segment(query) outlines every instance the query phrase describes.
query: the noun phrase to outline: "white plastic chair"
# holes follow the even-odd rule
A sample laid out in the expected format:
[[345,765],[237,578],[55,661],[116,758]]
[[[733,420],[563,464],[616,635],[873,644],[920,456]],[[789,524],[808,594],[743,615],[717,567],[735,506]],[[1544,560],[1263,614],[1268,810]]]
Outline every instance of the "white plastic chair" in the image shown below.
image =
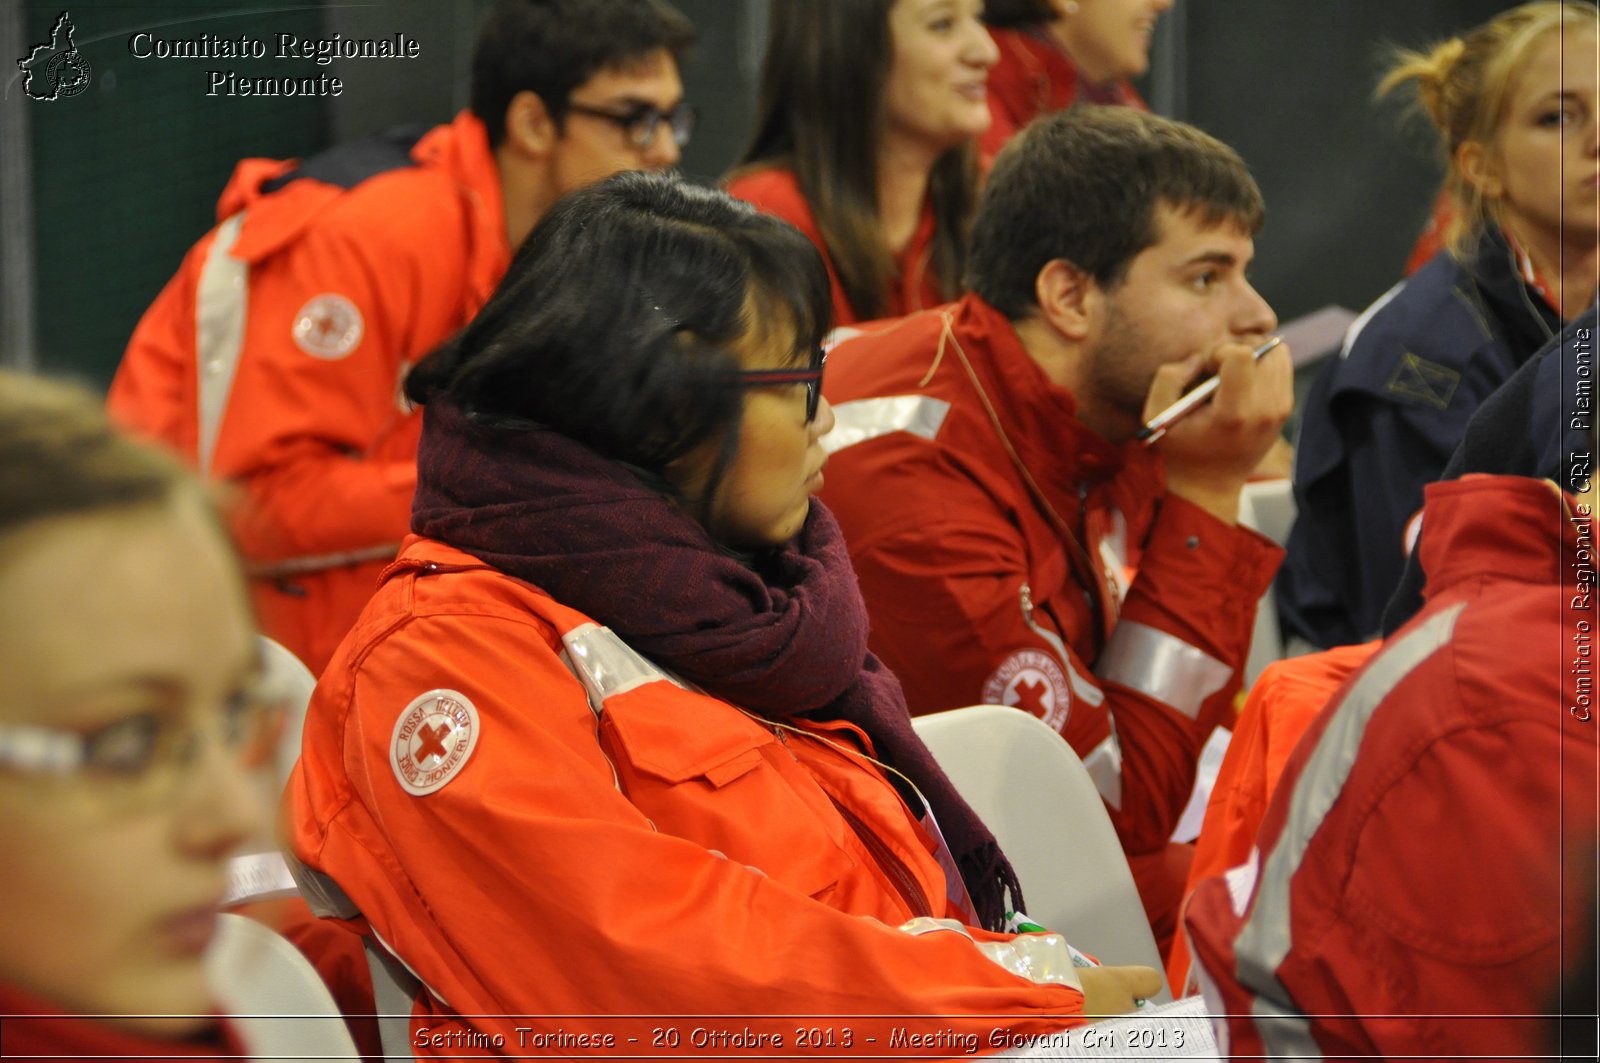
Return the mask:
[[309,669],[293,652],[269,637],[262,635],[259,639],[263,663],[268,680],[280,685],[287,695],[288,718],[275,756],[276,777],[280,788],[286,783],[300,752],[303,725],[309,701],[316,685],[316,679]]
[[[1036,718],[1015,708],[981,705],[914,718],[913,725],[958,790],[991,829],[1017,872],[1026,893],[1027,914],[1041,925],[1061,932],[1073,945],[1111,965],[1144,964],[1162,971],[1163,965],[1125,857],[1099,793],[1076,753],[1059,734]],[[1164,987],[1155,1000],[1171,1000],[1171,993]]]
[[[373,992],[383,1057],[389,1063],[409,1063],[413,1059],[410,1020],[416,998],[425,988],[419,978],[372,931],[363,940]],[[313,914],[325,918],[353,919],[361,916],[358,907],[332,878],[288,856],[285,862]]]
[[[1275,479],[1248,483],[1242,491],[1239,519],[1240,523],[1261,533],[1280,545],[1285,544],[1297,512],[1290,479]],[[1246,661],[1243,678],[1247,690],[1267,665],[1285,656],[1273,590],[1270,586],[1258,603],[1250,650]]]
[[340,1010],[314,967],[285,937],[246,916],[221,913],[216,933],[205,957],[208,986],[249,1051],[250,1058],[261,1063],[316,1060],[351,1061],[359,1057]]

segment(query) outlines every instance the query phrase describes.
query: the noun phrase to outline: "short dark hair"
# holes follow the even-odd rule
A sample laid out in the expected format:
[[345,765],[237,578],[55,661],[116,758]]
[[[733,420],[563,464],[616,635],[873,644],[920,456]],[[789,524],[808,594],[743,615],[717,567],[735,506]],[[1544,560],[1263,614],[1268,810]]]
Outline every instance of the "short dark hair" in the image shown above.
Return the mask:
[[729,386],[731,373],[742,368],[734,346],[755,329],[793,328],[796,360],[809,357],[831,325],[831,298],[827,273],[815,246],[793,226],[722,193],[658,173],[624,172],[559,199],[523,244],[493,297],[460,335],[416,366],[406,380],[406,395],[417,404],[444,398],[486,427],[513,430],[542,425],[641,472],[652,486],[674,494],[665,478],[666,467],[704,442],[721,438],[722,450],[702,500],[706,504],[734,452],[743,408],[742,390]]
[[696,36],[691,22],[665,0],[499,0],[480,30],[472,61],[471,110],[486,126],[491,146],[498,146],[505,137],[505,112],[518,92],[534,91],[558,124],[565,118],[569,94],[601,70],[626,67],[664,49],[680,62]]
[[1128,107],[1080,105],[1036,120],[1010,141],[997,159],[980,200],[968,261],[967,286],[1014,322],[1036,310],[1036,278],[1047,263],[1062,258],[1090,275],[1107,290],[1121,283],[1133,258],[1158,240],[1157,205],[1196,215],[1208,226],[1229,221],[1252,233],[1259,231],[1266,213],[1260,191],[1244,162],[1232,148],[1194,127]]
[[984,22],[992,26],[1005,28],[1053,22],[1056,15],[1048,0],[986,0],[983,13]]

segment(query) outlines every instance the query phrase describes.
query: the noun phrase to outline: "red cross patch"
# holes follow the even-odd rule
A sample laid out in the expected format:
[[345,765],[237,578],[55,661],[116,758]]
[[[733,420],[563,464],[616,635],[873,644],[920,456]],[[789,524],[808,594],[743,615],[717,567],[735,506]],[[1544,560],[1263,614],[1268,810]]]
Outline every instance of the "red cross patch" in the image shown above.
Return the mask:
[[474,705],[460,692],[447,689],[435,689],[414,699],[401,714],[395,725],[390,744],[391,764],[398,782],[409,793],[419,796],[438,791],[459,773],[475,749],[480,728],[479,715]]
[[359,309],[348,297],[334,293],[324,293],[311,298],[296,315],[292,331],[297,345],[308,354],[327,360],[337,360],[351,353],[359,344],[364,333],[364,321]]
[[1058,662],[1047,653],[1032,649],[1021,649],[1009,655],[987,679],[982,690],[982,703],[1016,707],[1028,712],[1059,731],[1069,715],[1071,703],[1070,687]]

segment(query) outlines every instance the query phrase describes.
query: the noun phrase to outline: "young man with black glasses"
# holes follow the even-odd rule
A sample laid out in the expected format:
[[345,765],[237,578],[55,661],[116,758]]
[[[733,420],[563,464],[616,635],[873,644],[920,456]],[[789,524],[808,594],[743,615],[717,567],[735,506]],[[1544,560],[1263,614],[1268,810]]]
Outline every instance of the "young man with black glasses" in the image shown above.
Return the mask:
[[624,169],[670,169],[693,129],[694,112],[684,101],[678,62],[695,35],[689,22],[664,0],[501,0],[482,27],[473,60],[470,109],[431,131],[411,128],[340,146],[303,162],[241,161],[218,206],[221,223],[200,241],[138,325],[111,390],[109,408],[126,427],[174,446],[206,474],[239,483],[243,499],[233,527],[252,574],[252,589],[263,628],[319,672],[358,613],[408,527],[420,417],[398,398],[409,367],[469,320],[492,292],[524,237],[559,196]]

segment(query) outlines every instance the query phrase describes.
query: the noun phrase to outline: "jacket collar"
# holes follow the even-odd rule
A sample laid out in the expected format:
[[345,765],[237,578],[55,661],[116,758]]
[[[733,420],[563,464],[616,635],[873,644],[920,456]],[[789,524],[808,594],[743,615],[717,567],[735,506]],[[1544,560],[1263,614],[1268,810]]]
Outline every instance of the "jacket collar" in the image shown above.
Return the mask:
[[1031,470],[1057,484],[1096,483],[1112,478],[1139,449],[1136,444],[1114,445],[1079,420],[1077,400],[1072,393],[1051,381],[1028,353],[1011,322],[1004,315],[973,293],[951,306],[953,336],[962,340],[961,346],[1010,441]]
[[1503,336],[1517,365],[1523,364],[1562,328],[1563,323],[1536,279],[1531,281],[1524,277],[1521,261],[1525,256],[1518,254],[1498,227],[1490,226],[1481,236],[1475,251],[1472,272],[1478,290],[1491,313],[1491,319],[1499,323]]
[[1557,494],[1548,482],[1524,477],[1469,475],[1464,478],[1430,484],[1425,488],[1424,520],[1417,550],[1426,579],[1425,598],[1430,601],[1463,583],[1484,578],[1542,585],[1593,581],[1594,529],[1590,517],[1571,516],[1571,501]]
[[420,162],[436,161],[447,169],[470,204],[470,222],[475,253],[470,264],[471,286],[468,296],[474,311],[486,302],[509,266],[512,251],[507,236],[500,176],[484,124],[469,111],[463,110],[452,121],[429,132],[415,147],[412,155]]
[[395,577],[420,571],[447,571],[451,572],[471,570],[494,571],[494,567],[473,555],[427,536],[411,533],[402,540],[398,556],[381,573],[378,581],[380,585]]
[[152,1063],[177,1059],[203,1059],[224,1060],[248,1058],[249,1052],[230,1023],[220,1018],[216,1026],[195,1038],[172,1038],[147,1036],[95,1019],[71,1013],[9,983],[0,983],[0,1013],[14,1017],[5,1021],[5,1054],[60,1059],[137,1058]]

